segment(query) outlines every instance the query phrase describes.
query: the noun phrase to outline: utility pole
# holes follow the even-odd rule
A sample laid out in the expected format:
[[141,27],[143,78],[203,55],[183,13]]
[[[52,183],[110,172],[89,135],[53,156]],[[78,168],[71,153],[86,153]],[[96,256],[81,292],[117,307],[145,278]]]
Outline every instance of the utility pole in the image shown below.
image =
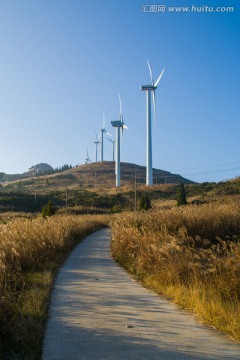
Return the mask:
[[136,215],[137,207],[137,190],[136,192],[137,188],[136,176],[136,172],[135,175],[135,213]]
[[[35,202],[36,204],[37,198],[37,184],[35,186],[35,192],[34,196]],[[35,175],[36,183],[37,181],[38,169],[35,168]]]
[[68,186],[66,189],[66,210],[67,212],[68,202]]

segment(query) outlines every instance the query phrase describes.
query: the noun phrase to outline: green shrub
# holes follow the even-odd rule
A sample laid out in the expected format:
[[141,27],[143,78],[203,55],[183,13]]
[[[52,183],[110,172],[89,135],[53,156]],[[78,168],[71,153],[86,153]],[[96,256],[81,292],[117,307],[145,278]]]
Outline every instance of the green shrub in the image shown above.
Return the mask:
[[140,200],[139,209],[142,210],[147,210],[151,209],[151,201],[148,195],[142,195],[141,199]]
[[46,218],[46,217],[54,215],[54,210],[52,205],[52,201],[50,199],[47,204],[44,207],[43,205],[42,212],[42,217]]

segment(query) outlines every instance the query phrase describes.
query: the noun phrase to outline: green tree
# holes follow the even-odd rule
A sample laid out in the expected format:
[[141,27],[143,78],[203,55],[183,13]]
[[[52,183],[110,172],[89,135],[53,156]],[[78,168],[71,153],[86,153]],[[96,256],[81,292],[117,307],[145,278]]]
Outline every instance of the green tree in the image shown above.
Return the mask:
[[186,193],[184,183],[181,183],[179,187],[178,195],[177,200],[177,206],[185,205],[187,204]]
[[46,218],[46,217],[54,215],[54,210],[52,205],[52,201],[50,199],[47,204],[43,206],[42,211],[42,217]]
[[142,195],[141,199],[140,200],[139,209],[142,210],[147,210],[151,209],[151,201],[148,195]]

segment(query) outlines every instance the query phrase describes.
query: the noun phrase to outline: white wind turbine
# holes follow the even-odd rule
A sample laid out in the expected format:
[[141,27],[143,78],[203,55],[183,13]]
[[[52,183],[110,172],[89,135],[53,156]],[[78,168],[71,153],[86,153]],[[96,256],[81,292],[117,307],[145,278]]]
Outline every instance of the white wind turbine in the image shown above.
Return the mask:
[[99,136],[100,138],[101,136],[101,162],[103,162],[103,147],[104,133],[105,133],[110,136],[113,136],[109,133],[108,133],[105,127],[105,117],[103,113],[103,128],[101,128],[101,132]]
[[96,141],[95,139],[94,143],[96,147],[96,162],[98,161],[97,158],[98,160],[97,154],[98,156],[98,144],[100,144],[100,141],[98,141],[98,137],[96,132]]
[[155,91],[157,88],[157,86],[163,74],[165,69],[163,68],[162,72],[160,74],[155,83],[154,84],[151,68],[149,62],[147,61],[148,66],[150,74],[151,81],[152,85],[145,85],[141,86],[141,90],[146,91],[146,185],[152,185],[153,183],[152,161],[152,141],[151,120],[151,91],[152,93],[153,104],[154,112],[154,117],[155,119],[156,109]]
[[128,129],[128,127],[124,124],[123,120],[122,111],[121,98],[119,94],[120,110],[120,115],[119,120],[117,120],[111,121],[112,126],[116,128],[116,157],[115,166],[116,182],[116,186],[119,187],[120,185],[120,129],[121,129],[123,133],[123,129]]
[[114,157],[115,153],[115,150],[114,152],[116,140],[113,140],[109,138],[106,139],[108,140],[112,143],[113,149],[113,163],[115,159],[115,155]]
[[88,164],[92,162],[89,156],[88,150],[86,147],[87,156],[85,160],[85,163]]

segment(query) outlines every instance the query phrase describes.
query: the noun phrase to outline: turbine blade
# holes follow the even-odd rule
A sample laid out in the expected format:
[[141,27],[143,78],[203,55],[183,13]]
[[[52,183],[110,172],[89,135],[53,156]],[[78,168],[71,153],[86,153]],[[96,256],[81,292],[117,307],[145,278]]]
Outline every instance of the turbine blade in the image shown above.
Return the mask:
[[121,97],[119,93],[119,99],[120,109],[120,113],[119,117],[121,120],[122,114],[122,106]]
[[153,85],[154,85],[152,73],[150,65],[148,60],[147,59],[148,69],[149,67],[150,76],[152,84]]
[[107,135],[112,137],[112,135],[106,131],[106,133]]
[[154,117],[154,126],[156,126],[156,103],[155,90],[153,90],[152,95],[153,103]]
[[103,129],[105,129],[105,114],[103,112]]
[[165,69],[164,67],[158,78],[154,85],[156,88],[158,84],[165,70]]
[[106,139],[110,141],[113,142],[113,140],[108,138]]
[[124,123],[122,127],[125,129],[129,129]]

